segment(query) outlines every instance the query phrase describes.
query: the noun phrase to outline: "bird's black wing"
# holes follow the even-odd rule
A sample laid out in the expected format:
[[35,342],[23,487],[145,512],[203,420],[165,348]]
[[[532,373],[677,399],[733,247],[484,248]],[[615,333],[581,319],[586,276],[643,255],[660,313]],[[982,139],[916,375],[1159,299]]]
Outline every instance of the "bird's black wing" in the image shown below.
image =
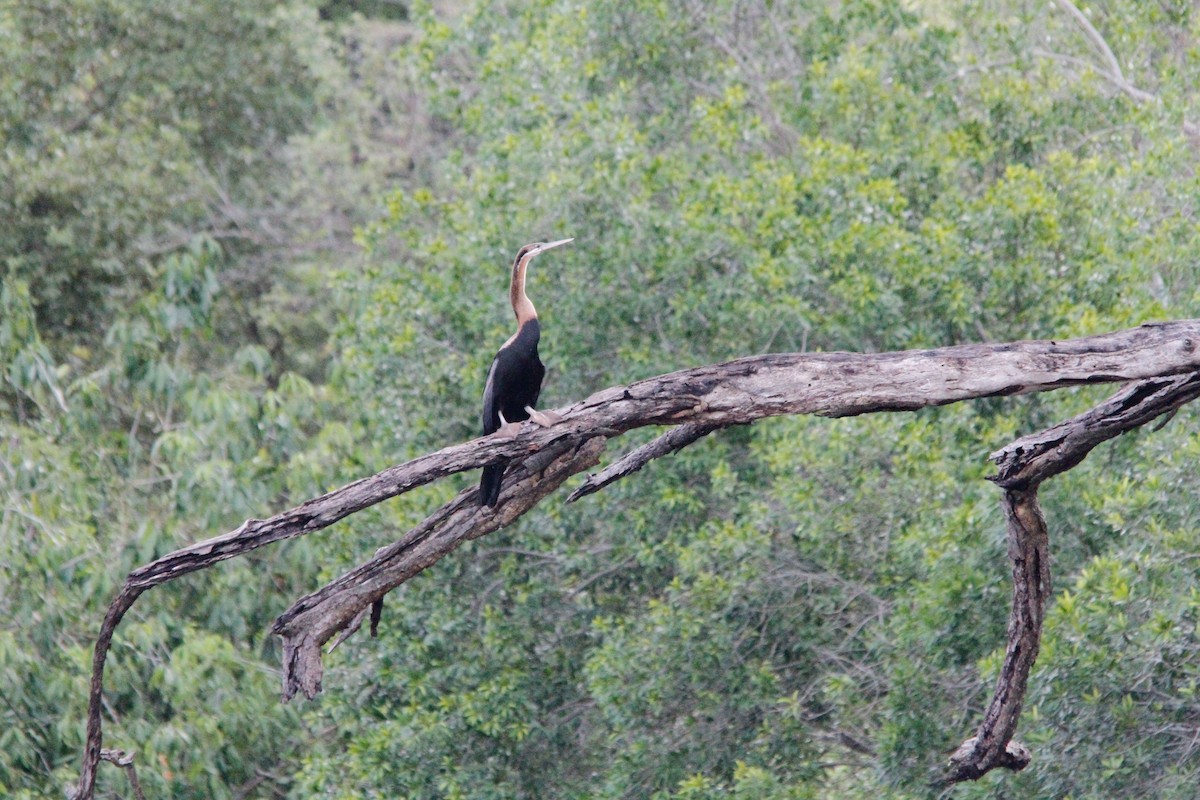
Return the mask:
[[499,429],[500,424],[499,415],[499,406],[495,382],[499,357],[498,353],[490,367],[486,381],[483,398],[482,420],[482,435],[489,435]]
[[[489,435],[499,429],[500,424],[499,415],[500,410],[496,382],[499,358],[498,353],[490,367],[484,389],[482,416],[482,435]],[[482,506],[494,506],[497,502],[507,461],[500,462],[483,467],[480,485],[480,501]]]

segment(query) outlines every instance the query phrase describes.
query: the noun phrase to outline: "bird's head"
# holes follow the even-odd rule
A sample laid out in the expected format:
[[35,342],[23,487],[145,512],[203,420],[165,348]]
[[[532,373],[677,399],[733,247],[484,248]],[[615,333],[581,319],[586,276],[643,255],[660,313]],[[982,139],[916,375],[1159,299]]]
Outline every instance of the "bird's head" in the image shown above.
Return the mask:
[[510,299],[519,324],[523,324],[528,320],[536,318],[536,310],[525,292],[526,268],[535,256],[545,251],[571,242],[572,238],[549,242],[539,242],[525,245],[519,251],[513,265],[512,276],[510,287]]
[[549,242],[540,242],[528,244],[522,247],[518,255],[518,260],[525,258],[531,258],[553,248],[572,242],[573,238],[566,239]]

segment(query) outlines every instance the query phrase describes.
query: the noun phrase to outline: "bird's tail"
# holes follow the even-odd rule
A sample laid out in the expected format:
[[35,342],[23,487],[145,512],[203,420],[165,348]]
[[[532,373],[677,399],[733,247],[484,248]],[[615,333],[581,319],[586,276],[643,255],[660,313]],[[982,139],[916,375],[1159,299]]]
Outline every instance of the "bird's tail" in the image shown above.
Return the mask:
[[503,474],[507,465],[507,460],[500,463],[484,466],[480,482],[480,502],[482,506],[492,507],[496,505],[501,489]]

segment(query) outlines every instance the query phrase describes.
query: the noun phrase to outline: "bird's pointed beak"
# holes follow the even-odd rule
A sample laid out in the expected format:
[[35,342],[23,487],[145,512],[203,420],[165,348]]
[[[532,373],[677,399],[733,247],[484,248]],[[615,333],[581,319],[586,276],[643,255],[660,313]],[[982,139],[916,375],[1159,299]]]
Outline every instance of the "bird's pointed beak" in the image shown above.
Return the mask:
[[537,251],[540,253],[553,248],[572,242],[573,238],[565,239],[542,244]]

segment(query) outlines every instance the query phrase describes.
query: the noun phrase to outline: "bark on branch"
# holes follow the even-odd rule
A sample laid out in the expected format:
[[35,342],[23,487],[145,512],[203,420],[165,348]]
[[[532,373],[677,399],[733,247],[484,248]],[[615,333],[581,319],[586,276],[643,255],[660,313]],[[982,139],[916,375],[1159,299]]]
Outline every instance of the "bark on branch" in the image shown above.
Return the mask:
[[671,429],[647,444],[628,453],[599,472],[591,475],[566,498],[565,502],[570,503],[604,488],[614,482],[638,471],[652,460],[678,451],[721,427],[715,423],[692,423],[683,424]]
[[976,779],[996,766],[1020,771],[1032,758],[1027,747],[1013,740],[1029,676],[1040,647],[1044,608],[1051,591],[1048,530],[1036,494],[1042,481],[1076,466],[1098,444],[1175,411],[1200,395],[1200,372],[1174,376],[1149,379],[1130,384],[1103,403],[1070,420],[1014,442],[989,456],[999,466],[998,474],[989,478],[1005,490],[1002,503],[1008,531],[1008,554],[1012,562],[1013,590],[1005,657],[993,696],[976,735],[965,741],[951,757],[944,784]]
[[549,429],[528,426],[514,439],[481,438],[447,448],[362,479],[265,520],[249,519],[233,531],[181,549],[131,572],[107,613],[95,646],[85,753],[76,798],[91,800],[101,751],[101,704],[104,665],[115,628],[140,594],[150,588],[274,542],[318,531],[357,511],[443,477],[509,458],[521,463],[495,509],[477,508],[475,489],[465,491],[404,538],[361,567],[302,600],[278,619],[274,628],[285,637],[285,695],[320,690],[320,646],[339,630],[349,627],[387,592],[466,540],[501,527],[527,511],[570,476],[594,464],[606,440],[634,428],[652,425],[687,425],[688,429],[657,448],[653,442],[620,463],[639,467],[652,458],[678,449],[712,430],[776,415],[808,413],[836,417],[873,412],[911,410],[977,398],[1034,392],[1083,384],[1139,380],[1200,371],[1200,320],[1184,320],[1071,340],[964,346],[875,354],[836,353],[763,355],[676,372],[609,389],[558,411],[563,420]]
[[493,509],[480,506],[476,486],[462,492],[393,545],[380,549],[372,559],[294,604],[276,620],[271,631],[284,638],[284,700],[290,699],[300,690],[310,699],[320,691],[323,672],[320,647],[340,630],[346,628],[393,589],[467,541],[492,532],[525,513],[570,476],[596,464],[607,440],[602,436],[592,436],[576,447],[562,443],[526,459],[519,467],[508,474],[499,501]]

